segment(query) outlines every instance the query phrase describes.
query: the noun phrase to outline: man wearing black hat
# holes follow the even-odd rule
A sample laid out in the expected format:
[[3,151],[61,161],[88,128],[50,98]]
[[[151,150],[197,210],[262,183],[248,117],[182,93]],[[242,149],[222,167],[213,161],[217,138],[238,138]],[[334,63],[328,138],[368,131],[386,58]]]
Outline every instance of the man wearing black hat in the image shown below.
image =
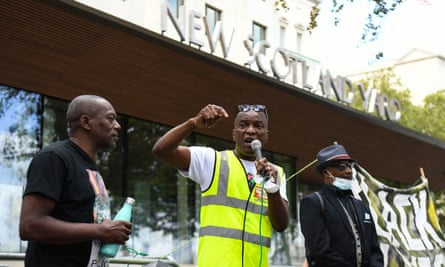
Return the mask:
[[381,251],[374,223],[368,206],[361,201],[353,197],[352,190],[352,170],[355,160],[350,157],[342,145],[335,144],[320,150],[317,156],[318,163],[317,170],[324,178],[324,184],[320,191],[307,195],[301,200],[300,207],[301,229],[305,239],[306,256],[310,266],[343,267],[372,267],[383,266],[383,255]]

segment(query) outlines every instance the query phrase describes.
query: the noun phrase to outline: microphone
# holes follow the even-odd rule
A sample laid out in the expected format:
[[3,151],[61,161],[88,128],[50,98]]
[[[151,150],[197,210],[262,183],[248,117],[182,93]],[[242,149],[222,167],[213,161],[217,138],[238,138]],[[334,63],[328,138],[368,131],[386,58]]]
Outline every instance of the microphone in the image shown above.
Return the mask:
[[255,152],[256,158],[258,160],[262,159],[263,158],[261,150],[262,144],[260,140],[256,139],[251,142],[251,147],[254,152]]
[[[261,160],[263,158],[261,150],[262,144],[260,140],[256,139],[251,142],[251,147],[253,151],[254,151],[256,156],[256,160]],[[260,174],[261,174],[262,177],[265,177],[266,175],[266,171],[264,170],[262,170]],[[270,178],[269,176],[266,180]]]

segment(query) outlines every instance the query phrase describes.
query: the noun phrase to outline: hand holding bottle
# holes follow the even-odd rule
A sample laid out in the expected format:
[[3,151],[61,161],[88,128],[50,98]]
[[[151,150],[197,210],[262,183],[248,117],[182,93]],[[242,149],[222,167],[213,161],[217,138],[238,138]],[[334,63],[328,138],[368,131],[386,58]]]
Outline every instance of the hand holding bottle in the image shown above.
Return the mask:
[[127,221],[105,219],[101,224],[101,228],[102,236],[101,241],[104,243],[111,243],[124,244],[128,240],[131,233],[132,225],[132,223]]
[[[129,235],[131,232],[131,225],[129,222],[131,219],[132,209],[135,201],[133,198],[127,197],[127,198],[124,204],[112,221],[103,221],[107,224],[111,223],[110,224],[112,232],[115,232],[114,230],[119,230],[115,233],[119,234],[116,236],[118,239],[116,243],[112,241],[110,241],[114,243],[104,243],[101,248],[100,251],[101,254],[107,257],[115,257],[117,253],[120,248],[120,244],[124,244],[127,239],[128,241]],[[126,227],[126,223],[128,227]]]

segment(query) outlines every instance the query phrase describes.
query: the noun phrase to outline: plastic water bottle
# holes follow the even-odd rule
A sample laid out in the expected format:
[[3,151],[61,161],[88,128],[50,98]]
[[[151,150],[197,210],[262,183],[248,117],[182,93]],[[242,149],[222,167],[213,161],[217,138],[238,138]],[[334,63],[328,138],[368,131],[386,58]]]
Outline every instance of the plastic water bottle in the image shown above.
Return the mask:
[[[113,219],[114,220],[130,221],[131,219],[132,209],[135,201],[136,200],[130,197],[127,197],[122,207],[118,212]],[[108,243],[101,245],[100,253],[106,257],[115,257],[120,248],[120,244]]]

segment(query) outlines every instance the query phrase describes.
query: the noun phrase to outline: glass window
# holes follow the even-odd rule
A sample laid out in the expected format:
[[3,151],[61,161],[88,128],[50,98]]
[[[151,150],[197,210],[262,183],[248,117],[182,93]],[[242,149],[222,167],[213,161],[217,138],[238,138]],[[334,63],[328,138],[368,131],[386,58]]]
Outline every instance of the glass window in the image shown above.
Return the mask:
[[68,103],[69,102],[53,98],[45,97],[44,99],[43,126],[42,132],[43,140],[42,147],[46,146],[57,141],[67,139],[68,137],[67,132],[66,111]]
[[179,7],[184,5],[184,0],[168,0],[168,4],[169,3],[171,7],[173,12],[176,16],[177,18],[179,15]]
[[[180,264],[194,264],[197,247],[200,205],[200,186],[185,177],[180,176],[177,170],[154,157],[151,150],[155,142],[170,128],[163,125],[118,114],[118,120],[122,127],[116,148],[108,152],[99,153],[97,160],[99,170],[110,193],[112,203],[112,215],[116,214],[126,196],[133,196],[136,200],[133,216],[133,232],[127,246],[137,251],[146,253],[151,257],[170,255]],[[66,125],[66,112],[68,101],[57,99],[0,85],[0,196],[5,212],[0,213],[0,253],[25,252],[27,243],[20,240],[18,232],[19,216],[23,191],[26,180],[26,172],[32,156],[44,146],[67,138]],[[196,145],[209,146],[218,150],[233,149],[234,145],[232,141],[223,140],[200,134],[191,134],[182,144],[187,145]],[[295,170],[295,160],[290,157],[264,151],[264,155],[273,162],[283,166],[288,176]],[[283,234],[273,241],[274,246],[281,248],[290,246],[289,239]],[[274,250],[274,262],[288,254],[286,251]],[[288,186],[289,203],[294,202],[295,197],[290,195],[296,183],[290,182]],[[127,256],[131,254],[122,248],[118,256]],[[295,218],[294,212],[290,211],[291,217]]]
[[301,32],[297,32],[296,41],[296,51],[299,53],[301,53],[302,43],[302,34]]
[[285,34],[286,28],[281,26],[280,27],[280,47],[284,47],[285,43]]
[[41,122],[41,95],[0,85],[0,203],[2,203],[2,211],[0,214],[0,252],[24,252],[24,247],[25,243],[20,240],[18,233],[19,218],[23,188],[26,181],[26,173],[28,165],[32,157],[39,150]]
[[205,10],[206,17],[209,23],[210,31],[213,32],[214,30],[214,28],[217,22],[221,20],[221,11],[208,5],[206,5]]
[[[131,240],[126,244],[139,251],[144,252],[151,256],[164,256],[175,250],[181,240],[192,240],[195,225],[194,208],[194,183],[180,176],[175,169],[155,158],[151,151],[154,144],[169,128],[161,125],[129,117],[123,117],[118,119],[122,127],[119,149],[114,149],[103,165],[106,169],[103,173],[103,177],[109,177],[109,189],[114,196],[114,200],[120,199],[112,205],[117,209],[125,196],[133,196],[136,200],[135,210],[133,214],[134,229]],[[176,259],[186,263],[193,263],[191,247],[185,247],[172,255]],[[109,161],[114,158],[114,162]]]
[[[266,27],[258,23],[254,22],[253,21],[252,28],[252,35],[254,40],[254,44],[260,41],[265,40],[266,40]],[[260,52],[264,54],[265,54],[265,48],[262,48]]]

